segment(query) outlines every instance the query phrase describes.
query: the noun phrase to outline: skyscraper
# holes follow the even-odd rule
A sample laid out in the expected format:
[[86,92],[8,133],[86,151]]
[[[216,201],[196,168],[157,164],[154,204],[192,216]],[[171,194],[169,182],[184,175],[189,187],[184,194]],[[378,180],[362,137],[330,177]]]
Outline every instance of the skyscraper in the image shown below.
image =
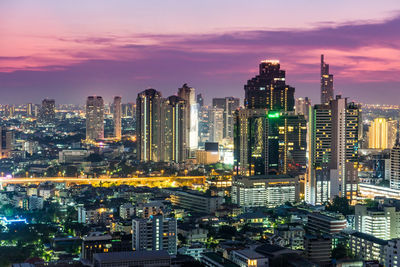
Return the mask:
[[104,138],[104,102],[102,96],[88,96],[86,104],[86,140],[96,140]]
[[213,108],[218,108],[223,110],[223,138],[233,140],[234,115],[234,112],[239,108],[240,102],[239,98],[230,97],[227,97],[223,98],[214,98],[213,101]]
[[332,133],[332,110],[330,105],[314,105],[314,107],[310,107],[309,128],[309,157],[308,172],[306,177],[305,192],[305,198],[306,202],[315,205],[322,204],[330,200],[330,178],[329,163],[331,159]]
[[202,108],[204,105],[204,97],[203,99],[202,94],[197,94],[196,99],[197,105],[198,103],[199,108]]
[[26,106],[26,116],[32,116],[33,114],[33,107],[32,103],[28,103]]
[[245,108],[237,111],[236,110],[234,134],[234,143],[235,171],[237,175],[256,175],[304,173],[306,164],[306,122],[303,115],[294,115],[294,88],[285,84],[285,71],[280,70],[279,61],[266,60],[261,62],[260,67],[260,74],[248,81],[247,85],[244,86],[245,94]]
[[390,158],[390,188],[396,189],[400,189],[400,144],[399,140],[397,140],[395,146],[391,149]]
[[263,109],[241,109],[236,112],[235,134],[234,145],[235,149],[234,154],[235,171],[236,175],[246,176],[259,175],[264,175],[268,174],[268,112]]
[[294,88],[285,84],[285,71],[280,69],[280,65],[278,60],[263,60],[259,66],[259,75],[256,76],[248,81],[244,87],[245,93],[245,107],[249,109],[266,109],[271,110],[292,111],[294,108]]
[[329,73],[329,64],[326,64],[324,60],[324,55],[321,55],[321,104],[328,104],[330,100],[334,100],[333,81],[333,75]]
[[303,98],[297,98],[295,102],[295,111],[296,115],[303,115],[307,122],[309,121],[309,111],[311,104],[311,100],[307,97]]
[[55,100],[53,99],[45,99],[42,101],[42,105],[40,110],[39,121],[42,123],[53,123],[55,119]]
[[208,115],[209,121],[209,141],[221,143],[224,137],[224,109],[223,109],[215,107],[209,109],[209,117]]
[[7,129],[6,127],[2,126],[0,128],[0,139],[1,137],[0,144],[0,158],[6,158],[10,157],[11,149],[12,151],[13,137],[14,137],[13,132]]
[[161,160],[162,153],[161,146],[162,139],[161,134],[161,110],[162,98],[161,93],[153,89],[148,89],[138,94],[136,106],[136,122],[137,144],[137,159],[144,162],[151,161],[157,162]]
[[113,112],[114,130],[114,137],[118,140],[122,139],[121,138],[121,117],[122,113],[121,104],[121,98],[120,96],[116,96],[114,97],[113,108]]
[[195,90],[194,88],[190,87],[185,83],[182,87],[178,89],[178,96],[185,100],[188,110],[188,118],[186,122],[187,126],[186,126],[188,133],[188,144],[191,156],[193,156],[195,151],[198,147],[198,106],[196,101]]
[[162,161],[169,162],[174,161],[172,162],[180,163],[185,161],[188,155],[187,136],[186,122],[187,118],[187,107],[185,102],[182,98],[175,96],[171,96],[164,100],[163,99],[162,111],[162,121],[161,119],[162,127],[161,131],[162,143]]
[[388,123],[386,119],[384,118],[376,118],[371,124],[369,128],[369,148],[380,149],[387,149],[388,147]]
[[310,140],[309,144],[310,148],[309,167],[307,176],[305,193],[307,202],[313,204],[321,204],[328,200],[332,199],[336,196],[345,197],[354,202],[358,189],[358,168],[359,130],[360,114],[361,110],[359,106],[354,103],[348,103],[346,98],[337,95],[336,100],[331,100],[328,105],[324,104],[316,105],[311,109],[310,118]]

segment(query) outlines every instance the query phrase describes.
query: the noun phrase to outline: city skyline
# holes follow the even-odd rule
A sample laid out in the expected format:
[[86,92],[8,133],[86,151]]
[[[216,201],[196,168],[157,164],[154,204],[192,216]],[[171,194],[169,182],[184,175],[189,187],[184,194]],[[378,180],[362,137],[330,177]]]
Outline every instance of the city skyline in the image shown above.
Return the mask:
[[[2,14],[0,32],[4,38],[0,42],[0,90],[11,92],[2,98],[1,104],[39,103],[44,97],[56,99],[57,103],[83,103],[87,95],[102,95],[107,102],[115,95],[121,95],[126,102],[134,102],[137,94],[147,88],[154,88],[168,95],[175,93],[177,88],[184,83],[190,84],[205,96],[206,104],[210,103],[212,97],[234,96],[243,99],[243,85],[246,78],[257,73],[256,64],[263,59],[279,59],[288,73],[286,82],[296,88],[296,97],[310,97],[313,103],[319,103],[319,58],[322,53],[330,66],[330,72],[335,75],[335,93],[348,96],[354,101],[366,103],[395,104],[400,100],[397,94],[400,67],[397,34],[400,18],[396,1],[387,1],[385,6],[369,1],[362,1],[363,9],[358,9],[361,1],[355,1],[350,4],[340,1],[330,4],[317,3],[306,12],[295,12],[296,8],[301,8],[301,1],[288,1],[290,5],[255,1],[250,5],[236,3],[233,7],[227,8],[222,15],[217,12],[224,7],[224,1],[214,5],[206,0],[203,4],[179,4],[173,0],[168,3],[172,7],[164,13],[150,3],[133,5],[122,1],[118,7],[112,7],[103,0],[93,7],[90,3],[81,4],[79,10],[66,2],[53,4],[49,1],[33,5],[25,1],[18,3],[4,0],[0,5],[1,9],[7,11]],[[288,19],[282,19],[282,12],[269,12],[265,19],[262,12],[283,7],[287,8]],[[143,19],[147,16],[154,15],[154,22]],[[243,13],[244,20],[234,20]],[[199,19],[208,14],[208,21]],[[179,23],[181,19],[191,23]],[[388,94],[381,94],[380,90],[385,90]],[[211,14],[206,13],[213,7]]]

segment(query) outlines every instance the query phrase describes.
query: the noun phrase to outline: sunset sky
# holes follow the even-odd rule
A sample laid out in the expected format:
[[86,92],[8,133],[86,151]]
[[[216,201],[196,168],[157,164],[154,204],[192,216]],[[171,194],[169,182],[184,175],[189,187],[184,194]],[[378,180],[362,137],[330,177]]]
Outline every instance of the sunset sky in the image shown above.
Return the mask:
[[0,103],[19,104],[29,102],[39,103],[44,97],[55,98],[57,103],[83,103],[88,95],[102,95],[108,103],[113,95],[121,95],[124,103],[134,101],[139,91],[152,87],[162,92],[165,97],[174,94],[183,83],[187,83],[203,95],[209,104],[212,97],[234,96],[244,98],[243,84],[257,73],[259,61],[265,59],[280,59],[282,68],[286,70],[288,83],[296,88],[296,97],[310,96],[315,104],[319,101],[319,55],[323,53],[335,77],[335,91],[357,102],[389,104],[400,104],[400,0],[346,0],[324,1],[319,0],[247,1],[204,0],[194,1],[148,0],[144,1],[118,0],[0,0]]

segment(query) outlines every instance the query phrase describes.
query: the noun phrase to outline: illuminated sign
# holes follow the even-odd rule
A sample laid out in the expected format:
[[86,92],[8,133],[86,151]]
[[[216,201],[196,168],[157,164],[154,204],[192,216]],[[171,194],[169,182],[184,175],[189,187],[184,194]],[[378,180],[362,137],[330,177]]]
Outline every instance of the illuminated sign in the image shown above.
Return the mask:
[[278,112],[274,112],[276,113],[270,113],[268,114],[268,118],[279,118],[280,117],[280,113]]

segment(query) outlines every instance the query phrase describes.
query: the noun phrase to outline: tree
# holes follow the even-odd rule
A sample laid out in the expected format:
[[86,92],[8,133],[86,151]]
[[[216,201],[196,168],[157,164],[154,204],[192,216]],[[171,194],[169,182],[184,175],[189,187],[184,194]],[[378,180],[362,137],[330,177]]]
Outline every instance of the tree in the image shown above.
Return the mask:
[[345,197],[340,197],[336,196],[333,201],[332,203],[328,203],[326,207],[327,212],[328,211],[341,213],[344,215],[348,215],[352,214],[352,210],[350,207],[348,199]]

